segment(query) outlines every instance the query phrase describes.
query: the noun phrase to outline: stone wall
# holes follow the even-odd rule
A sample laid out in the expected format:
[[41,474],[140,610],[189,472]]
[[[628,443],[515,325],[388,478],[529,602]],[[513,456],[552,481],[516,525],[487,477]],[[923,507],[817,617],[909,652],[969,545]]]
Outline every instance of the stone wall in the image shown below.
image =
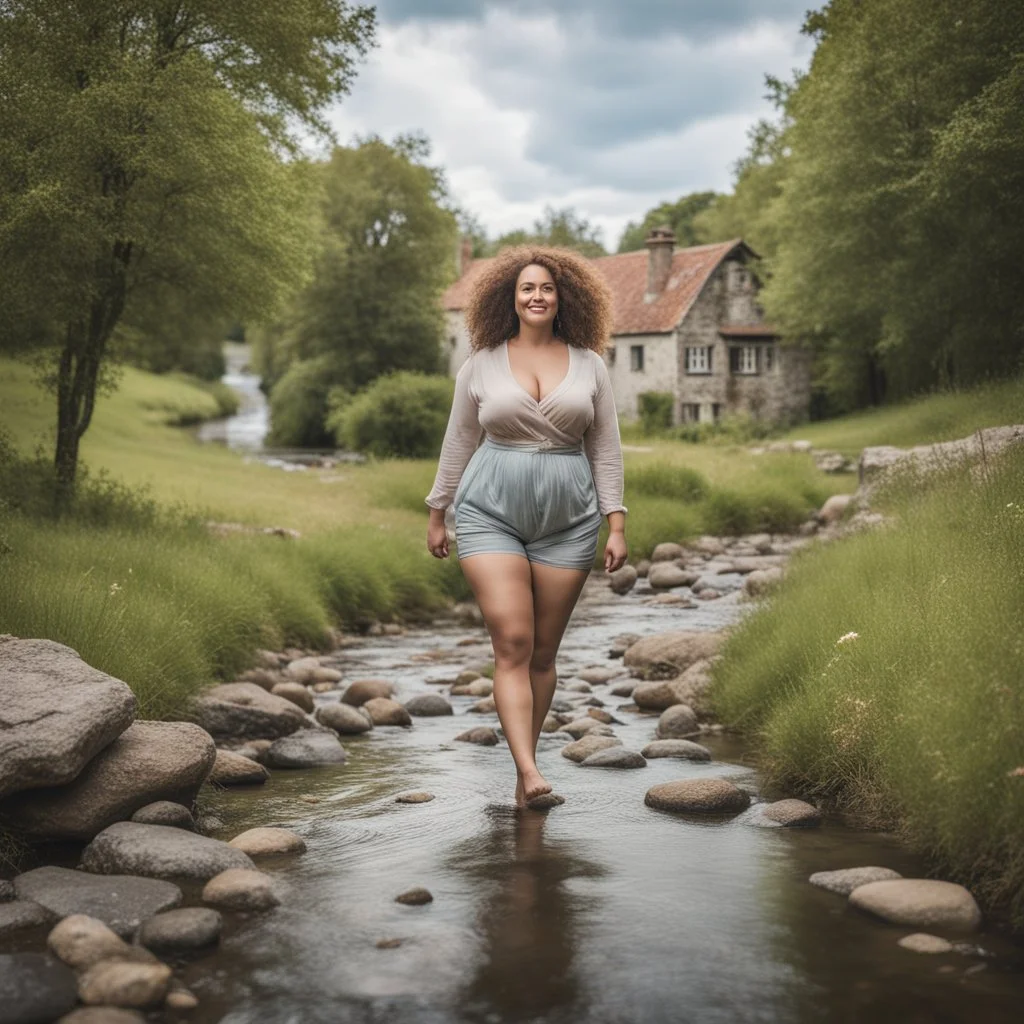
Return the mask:
[[[638,417],[638,394],[647,391],[666,391],[675,394],[678,375],[676,342],[673,335],[667,334],[614,336],[604,356],[614,390],[617,412],[621,421],[635,421]],[[632,371],[630,350],[632,345],[642,345],[644,352],[644,371]],[[615,353],[613,358],[610,350],[614,345]]]

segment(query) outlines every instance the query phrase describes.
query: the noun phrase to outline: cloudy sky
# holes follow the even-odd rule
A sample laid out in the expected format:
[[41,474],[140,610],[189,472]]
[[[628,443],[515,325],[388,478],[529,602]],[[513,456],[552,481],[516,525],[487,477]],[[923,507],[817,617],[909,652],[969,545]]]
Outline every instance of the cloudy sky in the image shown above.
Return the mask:
[[747,128],[772,109],[764,98],[764,73],[790,79],[794,68],[807,68],[812,42],[798,30],[812,0],[455,0],[379,0],[378,46],[360,70],[352,92],[331,113],[340,142],[374,131],[387,139],[402,131],[421,130],[431,139],[434,162],[444,166],[457,202],[478,217],[490,235],[531,225],[546,205],[570,206],[602,228],[605,246],[614,251],[623,227],[658,202],[702,189],[729,190],[732,164],[745,151]]

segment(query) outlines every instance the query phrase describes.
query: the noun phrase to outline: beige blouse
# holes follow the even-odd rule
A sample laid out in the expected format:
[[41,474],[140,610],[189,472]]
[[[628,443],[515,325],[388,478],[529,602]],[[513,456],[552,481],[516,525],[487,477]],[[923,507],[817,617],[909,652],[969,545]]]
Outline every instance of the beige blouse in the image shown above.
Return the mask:
[[562,445],[582,443],[592,469],[601,515],[627,510],[623,503],[623,464],[614,398],[606,364],[600,355],[591,350],[568,345],[569,370],[561,382],[538,402],[514,377],[505,342],[493,348],[474,350],[456,375],[454,398],[433,487],[425,501],[429,507],[443,509],[451,504],[467,464],[485,434],[504,444],[533,444],[547,440]]

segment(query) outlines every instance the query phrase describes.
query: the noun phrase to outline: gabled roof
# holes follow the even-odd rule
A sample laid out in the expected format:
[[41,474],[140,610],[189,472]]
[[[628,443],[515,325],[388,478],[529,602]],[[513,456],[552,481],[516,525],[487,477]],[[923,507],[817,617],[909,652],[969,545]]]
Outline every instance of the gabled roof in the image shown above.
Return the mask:
[[[707,281],[722,262],[740,248],[752,256],[757,256],[742,239],[736,238],[726,242],[680,249],[674,251],[671,270],[665,289],[653,302],[644,303],[647,281],[648,253],[646,249],[627,253],[595,258],[592,262],[605,278],[612,292],[614,311],[613,335],[668,333],[673,331],[689,310]],[[473,287],[492,259],[473,259],[463,275],[446,290],[442,298],[443,308],[452,312],[464,310]]]

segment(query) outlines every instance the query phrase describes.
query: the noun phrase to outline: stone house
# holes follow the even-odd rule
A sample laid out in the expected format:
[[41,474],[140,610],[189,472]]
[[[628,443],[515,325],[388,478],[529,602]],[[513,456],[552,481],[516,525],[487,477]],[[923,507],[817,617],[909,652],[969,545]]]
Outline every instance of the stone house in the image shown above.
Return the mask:
[[[654,229],[646,241],[646,250],[595,258],[592,263],[604,276],[612,292],[614,307],[613,336],[605,354],[620,419],[629,422],[638,418],[638,396],[645,392],[666,392],[672,395],[672,424],[716,422],[723,414],[741,411],[770,422],[795,422],[807,418],[810,395],[810,358],[804,350],[781,346],[776,332],[765,321],[757,297],[758,285],[748,265],[757,255],[742,239],[676,250],[674,234],[667,227]],[[443,294],[450,373],[454,375],[470,352],[463,314],[472,286],[490,260],[470,258],[467,240],[460,251],[460,276]]]

